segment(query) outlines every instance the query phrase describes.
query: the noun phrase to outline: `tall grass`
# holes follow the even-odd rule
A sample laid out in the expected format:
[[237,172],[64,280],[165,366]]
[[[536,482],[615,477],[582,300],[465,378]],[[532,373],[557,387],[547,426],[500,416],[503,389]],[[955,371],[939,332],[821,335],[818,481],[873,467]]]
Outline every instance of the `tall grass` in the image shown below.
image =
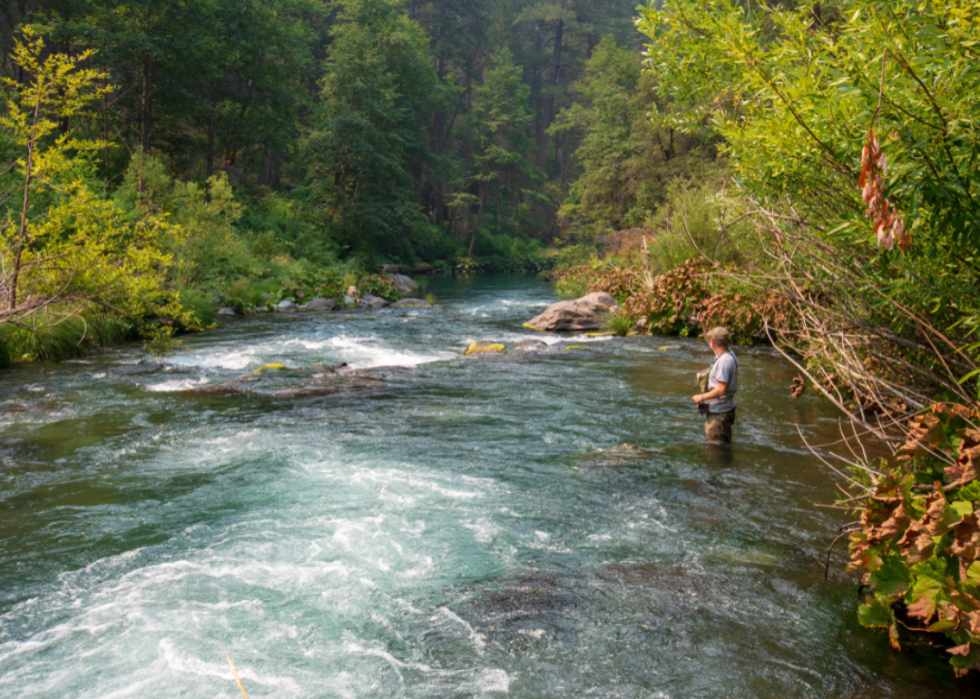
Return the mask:
[[0,367],[16,361],[57,361],[80,356],[96,348],[138,339],[138,333],[134,324],[117,316],[86,313],[79,316],[65,318],[49,314],[38,316],[30,327],[7,324],[0,327]]
[[[191,313],[196,321],[199,328],[206,328],[212,325],[218,320],[213,303],[209,297],[201,291],[193,290],[184,290],[179,292],[179,301],[183,310]],[[191,329],[178,322],[177,327],[178,332],[186,332]]]

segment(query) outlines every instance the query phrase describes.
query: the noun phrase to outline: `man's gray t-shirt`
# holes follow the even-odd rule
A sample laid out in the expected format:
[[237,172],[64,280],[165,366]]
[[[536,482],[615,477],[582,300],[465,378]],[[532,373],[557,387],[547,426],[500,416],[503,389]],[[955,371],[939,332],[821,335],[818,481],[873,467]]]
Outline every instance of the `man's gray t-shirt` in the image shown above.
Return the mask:
[[711,368],[708,381],[708,392],[714,390],[719,382],[727,384],[727,390],[724,396],[706,401],[709,406],[709,413],[723,413],[733,410],[736,406],[734,398],[737,388],[737,376],[738,370],[736,358],[733,352],[729,351],[716,358]]

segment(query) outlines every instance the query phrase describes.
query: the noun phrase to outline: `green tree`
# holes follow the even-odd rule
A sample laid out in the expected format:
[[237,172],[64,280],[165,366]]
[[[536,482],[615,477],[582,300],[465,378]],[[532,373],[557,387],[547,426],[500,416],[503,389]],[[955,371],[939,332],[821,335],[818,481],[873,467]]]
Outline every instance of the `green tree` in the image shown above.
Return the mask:
[[100,144],[78,137],[70,126],[101,96],[103,77],[96,69],[79,67],[92,56],[87,52],[76,58],[46,51],[44,42],[27,27],[23,41],[16,44],[12,58],[24,74],[24,82],[6,80],[11,97],[0,125],[19,151],[11,177],[6,178],[8,207],[0,231],[1,270],[0,289],[4,302],[0,312],[0,323],[12,323],[27,327],[56,323],[93,308],[140,320],[151,315],[179,316],[179,308],[174,295],[165,289],[165,270],[170,261],[158,244],[165,232],[175,237],[180,235],[159,217],[149,216],[132,223],[121,208],[92,191],[86,155]]
[[611,37],[605,37],[597,46],[582,76],[573,89],[577,102],[561,113],[552,130],[557,133],[574,133],[578,144],[573,157],[581,172],[571,185],[559,214],[566,237],[588,240],[597,234],[633,227],[653,227],[652,218],[665,200],[669,189],[690,181],[697,187],[703,181],[716,179],[715,153],[710,136],[698,130],[692,133],[681,133],[671,124],[653,123],[647,115],[669,111],[672,107],[659,107],[655,97],[655,77],[641,73],[641,56],[617,45]]
[[410,257],[409,232],[423,217],[414,189],[414,173],[428,156],[422,116],[432,108],[440,90],[425,34],[419,25],[408,17],[397,0],[346,0],[341,7],[338,23],[333,28],[320,97],[304,146],[309,158],[309,177],[317,200],[341,243],[360,252],[376,251]]
[[529,90],[521,81],[521,69],[515,65],[510,51],[504,48],[495,53],[490,59],[484,71],[482,82],[473,89],[472,107],[461,124],[461,134],[470,148],[471,168],[466,178],[464,192],[472,186],[475,190],[477,212],[471,235],[468,254],[472,258],[475,242],[490,199],[494,205],[494,213],[499,223],[502,218],[505,223],[511,213],[515,213],[526,198],[535,196],[532,186],[544,177],[532,161],[533,142],[526,134],[533,117],[528,106]]
[[[688,107],[673,117],[686,126],[710,121],[722,136],[745,198],[745,214],[763,235],[770,261],[741,277],[788,302],[795,323],[774,338],[805,375],[865,433],[889,439],[897,432],[908,437],[901,462],[857,465],[849,482],[854,494],[844,502],[860,516],[851,536],[851,568],[862,571],[870,587],[858,615],[863,625],[888,629],[893,646],[899,647],[901,622],[894,605],[904,603],[912,626],[946,634],[955,644],[949,655],[957,673],[980,668],[980,551],[975,544],[977,487],[975,424],[980,386],[980,307],[975,290],[980,278],[980,158],[980,67],[976,55],[980,5],[974,0],[952,0],[942,3],[881,3],[859,0],[744,9],[730,0],[669,0],[662,9],[644,8],[641,28],[651,38],[646,66],[657,75],[662,98]],[[954,408],[930,407],[938,399],[955,402]]]

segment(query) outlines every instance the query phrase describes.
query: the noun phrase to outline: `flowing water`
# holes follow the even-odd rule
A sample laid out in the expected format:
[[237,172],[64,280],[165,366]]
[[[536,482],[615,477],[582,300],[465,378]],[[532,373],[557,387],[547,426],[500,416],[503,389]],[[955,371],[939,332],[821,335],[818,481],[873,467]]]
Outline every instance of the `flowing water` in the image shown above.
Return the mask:
[[[812,506],[833,501],[831,475],[802,445],[798,429],[815,444],[839,439],[837,416],[815,398],[788,399],[792,369],[768,349],[741,348],[736,445],[729,451],[706,450],[701,420],[690,402],[694,372],[711,360],[703,344],[676,338],[574,339],[582,349],[461,358],[468,340],[516,341],[529,336],[520,325],[555,300],[552,287],[529,277],[433,281],[444,311],[399,310],[269,315],[229,321],[218,330],[194,337],[162,368],[134,347],[77,362],[15,367],[0,378],[0,697],[239,697],[224,653],[230,654],[251,697],[954,697],[974,695],[977,684],[954,681],[940,650],[918,646],[901,653],[890,650],[885,636],[856,626],[857,587],[838,554],[827,582],[822,556],[843,520],[842,513]],[[346,362],[355,367],[397,367],[374,373],[382,381],[326,395],[213,395],[198,390],[250,372],[270,361],[293,367]]]

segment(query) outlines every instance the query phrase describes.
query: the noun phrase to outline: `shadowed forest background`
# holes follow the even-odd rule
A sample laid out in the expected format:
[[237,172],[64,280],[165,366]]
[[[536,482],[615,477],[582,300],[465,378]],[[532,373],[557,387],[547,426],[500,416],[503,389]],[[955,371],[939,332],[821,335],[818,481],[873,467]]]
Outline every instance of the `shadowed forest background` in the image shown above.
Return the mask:
[[83,112],[61,121],[97,144],[79,164],[79,175],[132,207],[154,207],[190,231],[180,284],[228,293],[234,281],[282,275],[281,265],[304,260],[321,268],[356,256],[363,265],[428,262],[444,269],[509,271],[541,269],[540,246],[568,234],[636,226],[663,200],[666,175],[683,174],[690,140],[646,125],[654,97],[640,73],[642,37],[634,28],[634,3],[618,0],[545,2],[448,0],[444,2],[373,0],[214,0],[115,2],[82,0],[63,2],[5,2],[1,4],[3,72],[14,81],[26,78],[10,56],[21,28],[29,24],[45,39],[45,51],[77,56],[93,49],[85,64],[105,72],[106,93]]

